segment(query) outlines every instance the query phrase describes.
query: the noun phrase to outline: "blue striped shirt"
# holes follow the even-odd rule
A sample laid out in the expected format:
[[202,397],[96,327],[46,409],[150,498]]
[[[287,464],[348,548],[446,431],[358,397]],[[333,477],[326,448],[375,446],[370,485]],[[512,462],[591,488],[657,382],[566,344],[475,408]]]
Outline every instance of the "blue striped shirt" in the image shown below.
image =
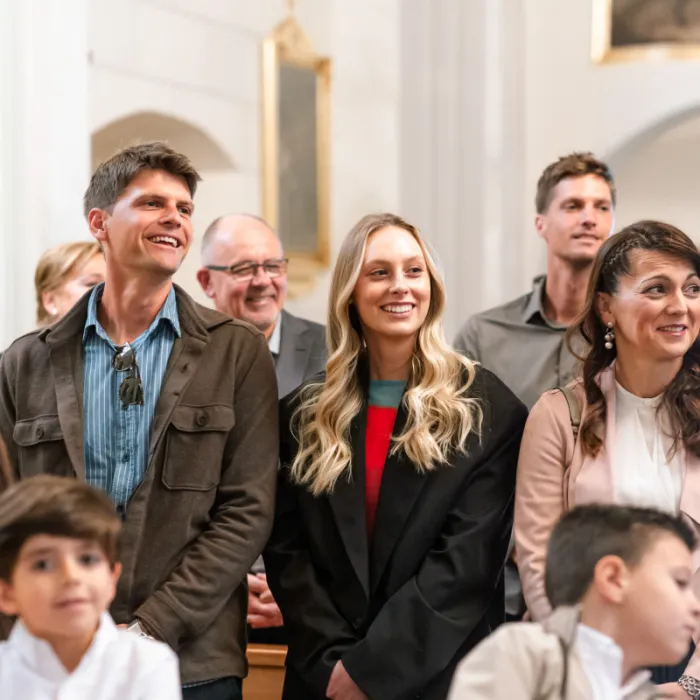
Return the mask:
[[125,506],[142,479],[147,467],[151,430],[154,413],[174,341],[181,333],[174,288],[172,288],[150,327],[130,344],[134,352],[143,385],[144,405],[132,405],[124,410],[119,395],[119,388],[127,373],[116,371],[111,364],[119,349],[107,335],[97,318],[97,309],[105,284],[99,284],[91,293],[83,337],[84,359],[84,448],[87,483],[106,491],[117,506]]

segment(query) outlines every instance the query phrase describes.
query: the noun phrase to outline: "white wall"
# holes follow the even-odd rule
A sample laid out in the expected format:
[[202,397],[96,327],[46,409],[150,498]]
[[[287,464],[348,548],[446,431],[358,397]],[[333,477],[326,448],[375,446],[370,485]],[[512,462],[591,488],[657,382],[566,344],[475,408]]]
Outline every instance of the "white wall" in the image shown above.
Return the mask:
[[87,237],[82,215],[82,195],[89,177],[88,97],[87,72],[87,0],[3,0],[0,5],[0,167],[2,182],[0,193],[0,321],[0,351],[16,336],[33,328],[35,323],[33,276],[35,264],[43,250],[61,242]]
[[700,207],[698,203],[698,186],[700,182],[700,117],[696,116],[680,124],[672,126],[665,132],[635,143],[634,147],[614,156],[611,160],[618,186],[624,194],[619,203],[616,220],[618,229],[639,219],[650,218],[672,223],[688,234],[696,243],[700,243]]
[[[197,196],[195,217],[196,243],[176,279],[201,302],[205,300],[193,275],[199,264],[198,241],[209,221],[232,210],[261,214],[260,54],[262,41],[285,16],[284,0],[201,0],[196,3],[184,0],[91,0],[90,37],[93,63],[91,78],[92,131],[96,131],[117,119],[137,112],[156,112],[173,117],[202,132],[220,148],[234,166],[224,170],[202,172],[204,179]],[[346,231],[368,210],[396,208],[398,200],[398,0],[299,0],[297,16],[318,52],[332,57],[332,189],[331,230],[333,251]],[[322,321],[325,316],[328,274],[324,274],[312,295],[288,303],[291,311]]]

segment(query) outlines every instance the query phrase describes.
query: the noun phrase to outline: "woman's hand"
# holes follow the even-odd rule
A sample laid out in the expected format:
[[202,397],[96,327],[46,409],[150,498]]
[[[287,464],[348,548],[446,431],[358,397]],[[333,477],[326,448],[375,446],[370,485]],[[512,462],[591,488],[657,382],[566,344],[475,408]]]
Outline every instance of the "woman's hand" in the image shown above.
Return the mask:
[[331,675],[326,692],[326,696],[332,700],[370,700],[355,683],[345,669],[340,659],[336,664]]

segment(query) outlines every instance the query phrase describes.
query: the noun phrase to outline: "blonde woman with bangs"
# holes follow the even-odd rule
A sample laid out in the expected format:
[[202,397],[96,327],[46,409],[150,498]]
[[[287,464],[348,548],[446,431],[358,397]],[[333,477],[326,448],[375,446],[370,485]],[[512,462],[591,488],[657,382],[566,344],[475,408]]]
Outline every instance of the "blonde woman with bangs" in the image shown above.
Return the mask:
[[80,298],[105,279],[105,260],[98,243],[94,241],[78,241],[58,245],[46,251],[40,259],[35,271],[36,317],[38,326],[45,326],[59,321],[75,304]]
[[393,214],[365,216],[350,232],[340,251],[332,279],[327,330],[329,358],[324,372],[281,401],[281,463],[274,530],[265,554],[268,581],[282,611],[289,643],[283,700],[356,700],[445,699],[455,664],[504,618],[503,597],[500,583],[511,530],[517,456],[527,409],[495,376],[450,349],[443,336],[444,287],[430,254],[417,229]]

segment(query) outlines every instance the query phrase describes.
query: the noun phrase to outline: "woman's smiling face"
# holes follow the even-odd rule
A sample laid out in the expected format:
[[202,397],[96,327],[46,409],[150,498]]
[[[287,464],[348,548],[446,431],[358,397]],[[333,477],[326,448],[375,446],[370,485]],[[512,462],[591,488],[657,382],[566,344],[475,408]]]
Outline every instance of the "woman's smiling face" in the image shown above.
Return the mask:
[[420,244],[411,233],[401,227],[387,226],[372,233],[367,240],[362,268],[354,288],[352,298],[359,316],[365,338],[369,342],[380,337],[403,338],[416,335],[426,319],[431,299],[431,280],[424,254]]
[[682,358],[698,337],[700,317],[700,278],[691,262],[665,253],[639,249],[629,252],[630,274],[620,276],[617,290],[612,294],[602,294],[599,303],[600,316],[604,324],[613,321],[618,358],[622,359],[629,354],[642,355],[652,360],[663,361]]

